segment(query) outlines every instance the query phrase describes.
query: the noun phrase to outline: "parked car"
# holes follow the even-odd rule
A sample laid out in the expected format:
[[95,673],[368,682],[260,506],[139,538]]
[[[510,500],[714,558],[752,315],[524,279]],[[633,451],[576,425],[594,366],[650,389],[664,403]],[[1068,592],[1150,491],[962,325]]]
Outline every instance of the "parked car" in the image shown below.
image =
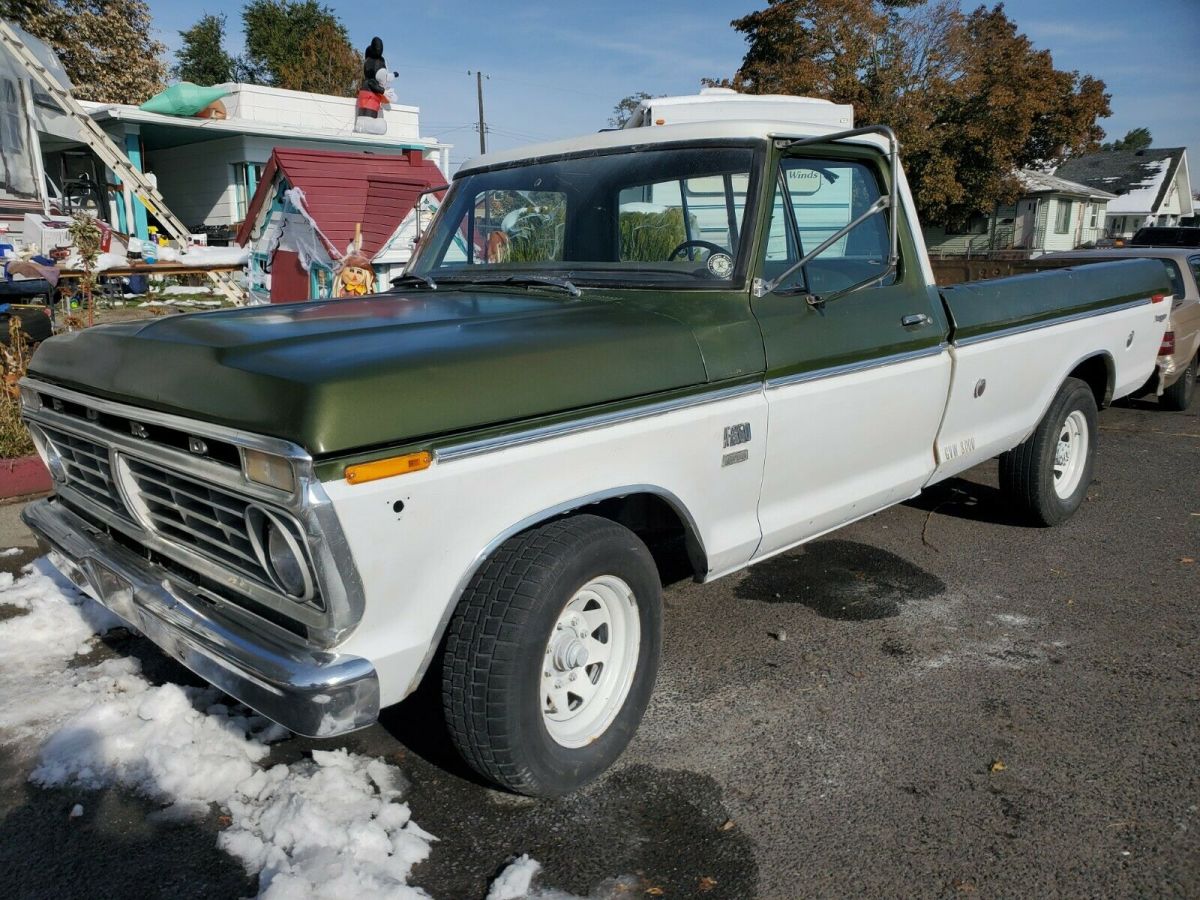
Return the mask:
[[51,545],[64,573],[172,656],[245,704],[301,734],[328,737],[362,727],[433,677],[451,737],[469,764],[498,785],[534,796],[561,795],[597,776],[616,759],[636,731],[654,685],[661,642],[661,571],[682,560],[702,582],[725,576],[912,496],[998,454],[1002,491],[1032,524],[1055,525],[1077,512],[1092,479],[1099,407],[1134,391],[1151,375],[1166,326],[1169,283],[1161,263],[1132,259],[937,289],[891,131],[816,123],[826,109],[812,101],[790,122],[730,118],[614,131],[484,156],[463,165],[422,239],[406,279],[377,297],[214,312],[98,327],[44,342],[22,387],[25,417],[55,480],[56,496],[27,506],[24,520]]
[[1176,411],[1188,410],[1193,400],[1200,362],[1200,249],[1184,249],[1131,247],[1101,251],[1067,251],[1048,254],[1040,258],[1038,262],[1065,261],[1078,264],[1137,258],[1154,259],[1162,263],[1170,280],[1173,299],[1168,328],[1164,336],[1155,371],[1147,383],[1135,395],[1155,394],[1163,407]]
[[1181,227],[1149,226],[1139,229],[1133,236],[1126,246],[1173,247],[1200,248],[1200,227]]

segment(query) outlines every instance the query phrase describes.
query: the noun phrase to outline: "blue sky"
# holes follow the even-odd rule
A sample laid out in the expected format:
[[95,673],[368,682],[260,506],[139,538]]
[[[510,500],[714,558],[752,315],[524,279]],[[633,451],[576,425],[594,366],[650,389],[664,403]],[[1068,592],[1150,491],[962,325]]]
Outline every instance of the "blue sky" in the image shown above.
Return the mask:
[[[421,106],[422,132],[455,144],[454,163],[477,153],[475,82],[467,70],[486,72],[485,101],[492,149],[592,131],[604,126],[617,100],[640,89],[657,95],[696,92],[701,77],[731,75],[736,69],[746,48],[741,36],[729,27],[730,20],[767,2],[659,2],[549,3],[458,2],[421,4],[327,0],[346,25],[355,46],[364,48],[374,34],[383,38],[388,66],[397,71],[400,102]],[[1200,0],[1009,0],[1006,11],[1039,47],[1050,49],[1059,68],[1076,69],[1104,79],[1112,95],[1113,116],[1101,123],[1111,137],[1143,125],[1151,129],[1156,146],[1188,146],[1193,183],[1200,187]],[[173,50],[180,46],[178,33],[206,12],[225,13],[229,21],[228,50],[240,51],[240,0],[149,0],[157,38]]]

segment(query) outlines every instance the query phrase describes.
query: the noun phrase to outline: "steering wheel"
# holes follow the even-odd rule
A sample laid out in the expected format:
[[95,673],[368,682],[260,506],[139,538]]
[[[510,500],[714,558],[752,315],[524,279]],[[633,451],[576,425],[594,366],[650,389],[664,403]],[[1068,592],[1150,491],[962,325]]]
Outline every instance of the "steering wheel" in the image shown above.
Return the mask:
[[728,256],[732,256],[728,250],[712,242],[701,240],[686,240],[677,245],[670,254],[667,261],[674,261],[676,257],[681,251],[694,247],[700,247],[710,251],[710,255],[718,253],[724,254]]

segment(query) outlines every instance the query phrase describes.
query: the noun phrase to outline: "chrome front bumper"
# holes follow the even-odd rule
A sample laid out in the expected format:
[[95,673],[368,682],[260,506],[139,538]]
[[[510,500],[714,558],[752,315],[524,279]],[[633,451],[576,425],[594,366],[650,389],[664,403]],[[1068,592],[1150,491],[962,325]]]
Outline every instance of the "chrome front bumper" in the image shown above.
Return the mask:
[[293,732],[310,737],[330,737],[373,724],[379,713],[379,688],[374,666],[360,657],[312,649],[297,638],[291,639],[273,626],[255,628],[250,615],[234,617],[218,610],[187,580],[124,547],[52,498],[29,504],[21,515],[26,524],[52,546],[51,561],[74,583],[153,642],[168,655],[226,693]]

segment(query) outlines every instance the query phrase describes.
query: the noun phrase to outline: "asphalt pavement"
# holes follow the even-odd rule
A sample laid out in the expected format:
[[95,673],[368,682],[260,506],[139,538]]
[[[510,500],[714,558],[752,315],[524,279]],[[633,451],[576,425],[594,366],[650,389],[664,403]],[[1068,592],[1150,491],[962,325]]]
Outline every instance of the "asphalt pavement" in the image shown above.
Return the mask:
[[[338,741],[288,740],[275,746],[272,759],[288,763],[316,747],[341,747],[386,758],[406,773],[413,819],[441,840],[411,879],[439,898],[483,898],[490,878],[515,854],[528,852],[545,865],[541,883],[580,895],[720,898],[873,897],[1198,897],[1200,889],[1200,408],[1180,415],[1137,401],[1101,413],[1101,447],[1088,500],[1072,521],[1051,530],[1016,523],[997,495],[995,462],[978,467],[914,500],[715,584],[677,583],[666,591],[664,658],[656,693],[634,744],[606,777],[570,798],[543,803],[496,792],[472,779],[448,746],[434,698],[421,694],[386,712],[381,724]],[[147,823],[153,804],[120,791],[42,790],[25,783],[29,751],[0,738],[0,889],[5,897],[240,897],[255,892],[255,882],[215,846],[220,812],[197,824]],[[137,653],[153,680],[195,681],[140,638],[117,636],[102,653]],[[11,508],[0,510],[0,544],[16,544]],[[75,802],[86,804],[83,818],[67,818]],[[32,552],[2,561],[11,569]]]

